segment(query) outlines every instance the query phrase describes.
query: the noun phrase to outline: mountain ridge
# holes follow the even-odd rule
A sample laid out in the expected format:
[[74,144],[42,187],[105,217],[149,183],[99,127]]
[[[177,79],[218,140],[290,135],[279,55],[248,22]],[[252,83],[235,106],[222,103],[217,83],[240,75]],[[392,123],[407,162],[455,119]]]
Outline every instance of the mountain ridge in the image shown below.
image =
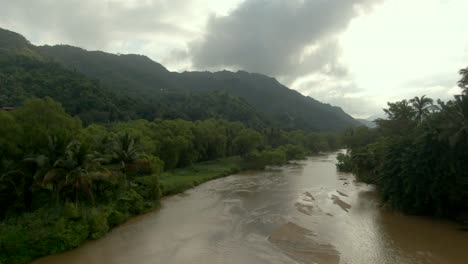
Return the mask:
[[[159,111],[153,106],[170,94],[177,94],[226,93],[232,96],[241,98],[251,105],[262,115],[271,120],[274,125],[286,129],[300,129],[322,131],[332,131],[341,130],[359,123],[347,114],[339,107],[319,102],[311,97],[305,96],[294,90],[282,84],[275,78],[261,74],[242,71],[233,72],[224,70],[213,72],[205,71],[171,72],[161,64],[144,55],[132,54],[114,54],[101,51],[89,51],[85,49],[68,45],[54,45],[34,46],[19,34],[15,33],[17,38],[6,42],[11,43],[16,43],[20,50],[29,50],[28,52],[61,65],[68,69],[83,74],[89,78],[98,80],[116,94],[143,101],[145,105],[153,107],[153,116],[145,113],[144,117],[150,119],[156,117],[154,113]],[[9,30],[0,30],[0,39],[7,38],[14,38]]]

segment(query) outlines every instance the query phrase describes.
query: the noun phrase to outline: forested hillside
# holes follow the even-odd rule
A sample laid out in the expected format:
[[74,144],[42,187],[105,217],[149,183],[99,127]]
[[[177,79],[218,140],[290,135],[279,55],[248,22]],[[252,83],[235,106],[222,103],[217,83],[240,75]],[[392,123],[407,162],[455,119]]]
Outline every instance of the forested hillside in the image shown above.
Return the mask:
[[[48,96],[61,103],[68,113],[79,116],[82,121],[86,124],[97,122],[103,123],[117,121],[122,121],[142,118],[153,120],[157,118],[170,119],[182,118],[188,120],[197,120],[209,118],[221,118],[236,121],[240,121],[252,127],[258,128],[267,127],[270,123],[268,118],[264,116],[242,99],[228,94],[224,92],[208,91],[201,93],[193,93],[189,91],[182,91],[154,89],[145,93],[141,92],[132,92],[133,85],[122,80],[116,81],[120,86],[115,87],[102,81],[88,77],[74,69],[70,69],[40,53],[37,48],[31,45],[20,35],[10,31],[0,30],[0,107],[18,107],[27,99],[36,97],[43,98]],[[94,68],[109,72],[115,72],[110,68]],[[141,56],[133,56],[138,60]]]
[[[37,57],[32,56],[4,53],[0,52],[0,77],[1,83],[0,106],[18,107],[27,99],[37,97],[41,98],[49,96],[62,103],[66,110],[71,114],[80,116],[86,122],[94,121],[99,122],[113,121],[127,119],[131,116],[123,116],[130,114],[120,110],[126,108],[125,104],[99,83],[73,71],[66,69],[60,65]],[[121,105],[121,109],[115,106],[117,104]]]
[[221,90],[242,98],[274,120],[277,126],[288,129],[325,130],[341,130],[359,123],[339,108],[319,102],[310,97],[306,97],[294,90],[289,89],[280,83],[275,79],[264,75],[239,71],[235,73],[226,71],[212,73],[208,72],[187,72],[175,74],[174,81],[177,87],[182,87],[198,91],[212,91]]
[[213,73],[209,72],[190,72],[178,73],[170,72],[160,64],[140,55],[118,55],[97,51],[89,51],[71,46],[59,45],[35,47],[40,53],[68,67],[89,76],[100,80],[118,94],[123,94],[143,101],[146,109],[138,111],[146,118],[150,118],[154,113],[154,102],[164,101],[168,93],[194,93],[219,92],[243,99],[276,126],[287,129],[326,130],[341,130],[359,123],[340,109],[305,96],[286,87],[273,78],[259,74],[255,74],[241,71],[237,72],[222,71]]
[[337,131],[359,123],[340,109],[314,100],[284,86],[274,79],[263,75],[244,72],[190,72],[178,73],[170,72],[160,64],[140,55],[118,55],[97,51],[89,51],[79,48],[65,45],[36,47],[30,44],[22,35],[6,30],[0,29],[0,73],[3,93],[0,99],[0,106],[19,106],[24,99],[48,95],[62,103],[67,111],[80,116],[85,123],[144,118],[151,121],[157,118],[181,118],[191,120],[207,118],[223,118],[234,121],[239,121],[256,128],[272,126],[287,129],[302,129],[314,131]]

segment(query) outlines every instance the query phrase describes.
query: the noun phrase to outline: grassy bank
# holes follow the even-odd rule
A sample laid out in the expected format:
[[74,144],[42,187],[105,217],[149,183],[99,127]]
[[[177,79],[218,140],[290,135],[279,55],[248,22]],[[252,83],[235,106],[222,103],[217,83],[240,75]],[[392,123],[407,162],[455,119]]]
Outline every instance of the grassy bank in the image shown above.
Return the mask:
[[189,167],[172,170],[163,173],[160,178],[160,185],[162,196],[165,196],[180,193],[186,190],[208,181],[235,173],[242,169],[242,161],[240,157],[231,157],[229,158],[222,159],[195,164]]

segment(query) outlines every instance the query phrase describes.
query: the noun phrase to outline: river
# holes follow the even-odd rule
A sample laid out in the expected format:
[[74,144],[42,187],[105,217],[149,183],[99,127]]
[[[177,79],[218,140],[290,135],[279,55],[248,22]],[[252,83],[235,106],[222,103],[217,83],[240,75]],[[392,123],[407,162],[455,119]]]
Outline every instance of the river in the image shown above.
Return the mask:
[[380,206],[376,192],[372,186],[356,182],[353,175],[336,172],[335,168],[336,154],[332,153],[308,158],[295,164],[271,169],[262,172],[244,173],[208,182],[182,194],[164,199],[161,210],[139,217],[115,229],[103,238],[66,253],[39,259],[36,264],[80,263],[93,264],[109,264],[198,263],[202,264],[227,263],[321,263],[327,264],[342,263],[352,264],[375,263],[411,263],[468,264],[468,232],[461,231],[454,223],[413,216],[408,216],[385,209]]

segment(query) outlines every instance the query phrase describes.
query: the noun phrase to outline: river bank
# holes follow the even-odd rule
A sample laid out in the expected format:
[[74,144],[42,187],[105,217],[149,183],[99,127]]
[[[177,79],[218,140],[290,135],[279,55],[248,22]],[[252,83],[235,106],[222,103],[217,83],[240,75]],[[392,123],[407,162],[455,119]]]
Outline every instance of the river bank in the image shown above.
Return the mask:
[[238,172],[242,170],[242,161],[240,157],[230,157],[228,158],[222,159],[195,164],[189,167],[172,170],[162,173],[159,179],[161,190],[161,196],[166,196],[180,193],[207,181],[226,176]]
[[[140,200],[135,192],[130,192],[113,204],[99,204],[95,206],[67,204],[62,207],[55,207],[45,208],[0,222],[0,264],[6,264],[27,263],[33,259],[41,256],[60,253],[77,247],[88,241],[90,236],[93,239],[99,239],[114,228],[136,216],[153,211],[160,206],[159,199],[149,200]],[[230,157],[211,161],[191,165],[193,166],[163,172],[159,177],[159,182],[161,197],[177,194],[207,181],[226,176],[241,171],[243,167],[241,157]],[[141,181],[147,181],[151,175],[136,178],[136,182]],[[123,213],[114,209],[123,206],[130,207]]]
[[[220,178],[253,168],[260,169],[269,164],[284,164],[286,160],[272,160],[268,151],[264,153],[266,159],[248,159],[237,156],[197,163],[187,167],[165,171],[157,178],[158,190],[153,194],[148,190],[154,177],[150,175],[134,178],[130,185],[136,188],[136,192],[132,190],[118,198],[116,203],[101,203],[94,206],[88,205],[66,204],[60,207],[45,208],[0,222],[0,264],[20,264],[27,263],[38,257],[61,253],[80,246],[90,240],[99,239],[116,227],[138,216],[155,210],[160,207],[159,197],[164,198],[183,192],[208,181]],[[122,213],[121,207],[125,208]]]

